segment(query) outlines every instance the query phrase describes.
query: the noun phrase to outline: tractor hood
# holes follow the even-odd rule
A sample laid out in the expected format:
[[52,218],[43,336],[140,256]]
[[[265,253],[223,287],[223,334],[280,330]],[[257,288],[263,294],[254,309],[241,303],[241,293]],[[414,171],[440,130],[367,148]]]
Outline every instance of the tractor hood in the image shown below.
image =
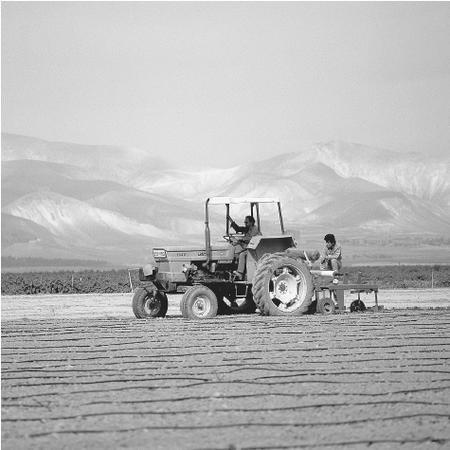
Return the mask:
[[167,251],[168,252],[173,252],[180,251],[187,252],[205,250],[205,246],[204,243],[202,243],[197,245],[183,246],[182,245],[178,246],[177,245],[169,246],[154,247],[154,249],[163,249]]
[[[187,261],[202,260],[206,260],[206,250],[204,245],[199,244],[194,246],[174,246],[156,247],[152,250],[154,261],[170,260]],[[213,258],[220,260],[233,258],[234,251],[232,246],[226,243],[214,245],[212,247]]]

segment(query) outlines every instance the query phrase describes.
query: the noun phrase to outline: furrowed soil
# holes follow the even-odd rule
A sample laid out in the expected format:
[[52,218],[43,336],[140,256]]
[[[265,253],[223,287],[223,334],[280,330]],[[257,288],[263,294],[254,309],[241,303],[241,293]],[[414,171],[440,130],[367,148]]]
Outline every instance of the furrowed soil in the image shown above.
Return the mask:
[[[450,331],[449,289],[438,293],[416,292],[395,302],[395,292],[381,291],[378,300],[388,308],[381,312],[350,313],[282,318],[253,315],[219,316],[210,320],[192,321],[182,318],[178,311],[179,297],[171,297],[168,318],[139,321],[131,315],[131,296],[43,296],[2,298],[2,445],[4,449],[120,448],[183,449],[215,449],[388,448],[423,449],[450,448]],[[408,306],[422,309],[396,309],[404,300]]]

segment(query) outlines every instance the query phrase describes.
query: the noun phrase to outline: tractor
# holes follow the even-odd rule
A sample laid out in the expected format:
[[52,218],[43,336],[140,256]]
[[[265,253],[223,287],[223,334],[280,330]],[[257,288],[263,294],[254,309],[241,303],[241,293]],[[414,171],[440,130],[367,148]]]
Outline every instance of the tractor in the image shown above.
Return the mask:
[[[263,315],[297,316],[311,311],[314,289],[313,277],[308,265],[310,253],[297,249],[295,239],[285,231],[280,201],[276,198],[246,198],[215,197],[206,199],[205,208],[205,240],[202,246],[178,246],[156,247],[151,251],[155,264],[148,264],[139,269],[139,278],[142,283],[135,291],[132,303],[133,312],[137,318],[165,317],[168,307],[167,294],[182,293],[180,308],[183,317],[194,319],[211,318],[219,314],[253,313],[258,308]],[[236,279],[233,273],[237,266],[236,252],[232,242],[239,242],[244,234],[232,232],[229,219],[233,210],[244,210],[254,218],[261,235],[253,236],[247,246],[246,270],[243,279]],[[211,208],[220,207],[225,210],[225,222],[220,227],[222,235],[221,242],[212,244],[211,233]],[[276,208],[280,231],[273,234],[265,234],[262,210],[262,208]],[[268,228],[274,225],[273,214]]]

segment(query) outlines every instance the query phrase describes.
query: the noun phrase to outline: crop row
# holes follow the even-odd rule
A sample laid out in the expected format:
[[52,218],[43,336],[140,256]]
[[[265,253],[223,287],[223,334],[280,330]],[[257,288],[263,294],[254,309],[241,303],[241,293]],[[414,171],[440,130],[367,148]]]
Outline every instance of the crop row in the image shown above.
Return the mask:
[[[104,271],[98,270],[46,272],[2,273],[1,278],[1,295],[11,295],[77,293],[122,293],[131,292],[139,283],[137,271],[124,269]],[[450,266],[380,266],[376,267],[351,267],[345,270],[349,283],[357,281],[375,283],[381,288],[413,288],[450,287]]]
[[64,271],[56,272],[39,272],[17,273],[2,273],[2,282],[1,291],[2,295],[46,294],[75,293],[122,293],[131,292],[134,287],[139,284],[136,271],[118,270],[103,271],[86,270],[79,272]]

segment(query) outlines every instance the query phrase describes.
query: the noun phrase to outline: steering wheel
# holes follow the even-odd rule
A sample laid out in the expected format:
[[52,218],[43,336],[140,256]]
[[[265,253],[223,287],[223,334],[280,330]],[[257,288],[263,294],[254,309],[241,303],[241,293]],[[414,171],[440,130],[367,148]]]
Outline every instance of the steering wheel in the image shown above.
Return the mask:
[[234,245],[237,245],[241,241],[240,237],[243,238],[244,236],[245,235],[238,234],[234,235],[232,234],[230,235],[223,235],[223,238],[228,242]]

